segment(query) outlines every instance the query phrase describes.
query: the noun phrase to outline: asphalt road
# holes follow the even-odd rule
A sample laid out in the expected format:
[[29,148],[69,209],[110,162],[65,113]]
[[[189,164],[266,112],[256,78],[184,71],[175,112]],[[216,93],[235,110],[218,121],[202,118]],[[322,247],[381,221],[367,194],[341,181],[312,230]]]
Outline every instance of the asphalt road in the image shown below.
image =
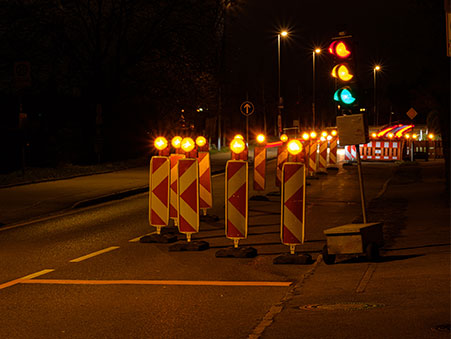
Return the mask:
[[[274,182],[274,166],[268,166],[267,201],[249,201],[250,220],[248,239],[239,242],[243,246],[253,246],[260,254],[255,258],[241,259],[215,258],[216,251],[232,245],[232,241],[224,237],[224,176],[219,174],[213,177],[214,206],[208,214],[220,216],[220,221],[201,224],[201,232],[193,236],[194,240],[209,241],[210,249],[202,252],[168,252],[168,244],[145,244],[137,241],[140,237],[153,231],[147,220],[147,193],[74,211],[47,220],[0,231],[0,338],[128,338],[245,338],[257,334],[268,314],[276,310],[282,300],[293,292],[293,286],[300,283],[317,265],[275,265],[271,262],[278,255],[288,252],[288,247],[280,243],[280,202]],[[348,167],[315,180],[308,180],[307,192],[306,243],[296,248],[299,253],[306,252],[316,259],[324,244],[323,229],[352,222],[361,212],[356,167]],[[394,164],[371,164],[364,167],[366,196],[369,201],[384,189],[384,184],[393,172]],[[257,195],[251,189],[250,196]],[[93,253],[98,255],[85,257]]]

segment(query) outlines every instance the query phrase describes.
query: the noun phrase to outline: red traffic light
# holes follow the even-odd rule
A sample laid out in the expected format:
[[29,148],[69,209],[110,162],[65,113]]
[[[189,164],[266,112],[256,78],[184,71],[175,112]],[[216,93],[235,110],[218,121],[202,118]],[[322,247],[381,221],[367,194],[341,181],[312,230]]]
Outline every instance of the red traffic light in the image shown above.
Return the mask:
[[351,56],[351,49],[350,47],[345,41],[341,40],[336,40],[331,43],[329,47],[329,52],[333,55],[342,59],[345,59]]

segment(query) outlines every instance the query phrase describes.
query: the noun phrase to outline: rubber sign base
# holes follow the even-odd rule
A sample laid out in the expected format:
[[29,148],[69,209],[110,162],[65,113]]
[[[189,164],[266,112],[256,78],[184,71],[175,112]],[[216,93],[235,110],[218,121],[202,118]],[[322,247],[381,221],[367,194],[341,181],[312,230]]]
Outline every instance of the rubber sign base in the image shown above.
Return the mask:
[[184,241],[171,245],[168,250],[171,251],[201,251],[209,249],[209,243],[205,241],[194,241],[186,242],[188,241]]
[[253,258],[257,256],[257,251],[255,248],[251,247],[228,247],[230,248],[222,249],[216,252],[215,256],[219,258]]
[[273,260],[273,264],[284,264],[301,265],[305,265],[312,264],[313,262],[312,257],[308,254],[284,254],[277,257]]
[[172,243],[177,241],[178,239],[177,235],[175,235],[170,233],[167,233],[163,234],[154,234],[148,235],[141,237],[139,241],[142,243]]

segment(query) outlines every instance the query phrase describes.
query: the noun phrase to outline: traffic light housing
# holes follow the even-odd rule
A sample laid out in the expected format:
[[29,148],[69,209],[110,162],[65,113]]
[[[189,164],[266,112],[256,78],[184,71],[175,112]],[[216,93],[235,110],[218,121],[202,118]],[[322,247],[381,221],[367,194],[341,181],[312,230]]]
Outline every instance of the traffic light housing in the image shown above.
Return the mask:
[[351,36],[338,36],[340,37],[333,38],[333,40],[329,47],[329,53],[334,57],[334,64],[331,72],[331,76],[336,79],[336,87],[333,98],[341,111],[345,110],[352,113],[352,108],[357,105],[357,97],[355,65],[355,53]]

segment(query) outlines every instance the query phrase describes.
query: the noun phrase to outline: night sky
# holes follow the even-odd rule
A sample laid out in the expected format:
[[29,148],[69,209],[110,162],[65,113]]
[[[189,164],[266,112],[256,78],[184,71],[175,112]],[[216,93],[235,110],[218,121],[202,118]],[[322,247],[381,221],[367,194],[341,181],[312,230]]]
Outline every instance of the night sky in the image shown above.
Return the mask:
[[[314,47],[327,48],[332,38],[343,30],[352,35],[355,42],[360,86],[366,101],[362,105],[371,108],[373,93],[373,66],[380,63],[382,70],[376,77],[381,115],[388,117],[389,111],[394,111],[394,118],[405,119],[405,113],[412,105],[412,90],[432,83],[439,84],[449,97],[449,59],[446,55],[445,18],[443,0],[423,1],[418,0],[342,1],[309,1],[289,0],[273,1],[249,0],[238,5],[233,17],[229,22],[228,41],[229,45],[228,58],[230,75],[237,101],[249,98],[258,101],[264,83],[266,96],[277,97],[277,34],[282,28],[290,31],[290,38],[282,39],[281,54],[281,89],[286,105],[287,115],[297,110],[306,115],[311,106],[312,90],[312,51]],[[316,85],[317,109],[326,111],[334,108],[330,94],[333,89],[330,73],[332,60],[325,49],[316,62]],[[416,107],[421,113],[422,107]]]

